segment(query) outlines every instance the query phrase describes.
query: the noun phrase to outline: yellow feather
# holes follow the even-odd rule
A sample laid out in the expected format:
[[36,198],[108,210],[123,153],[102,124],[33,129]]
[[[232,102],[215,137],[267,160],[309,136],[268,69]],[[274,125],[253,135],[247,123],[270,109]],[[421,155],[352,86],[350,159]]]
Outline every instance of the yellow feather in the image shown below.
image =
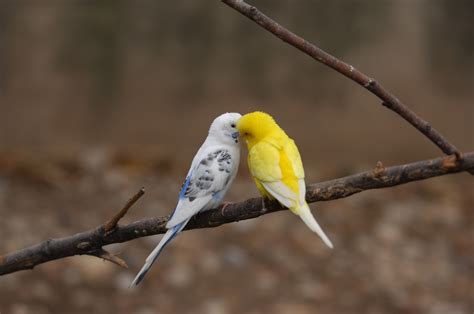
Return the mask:
[[267,182],[271,182],[279,180],[283,177],[279,165],[280,154],[279,150],[269,143],[265,141],[261,141],[249,148],[248,162],[250,171],[253,177],[261,181]]
[[299,194],[298,179],[295,174],[292,163],[287,153],[283,150],[281,151],[280,152],[280,156],[279,165],[282,174],[281,181],[288,187],[297,195]]
[[[298,150],[293,140],[289,138],[286,134],[276,123],[272,117],[265,113],[261,112],[255,112],[243,116],[237,123],[237,128],[242,136],[247,142],[249,151],[248,160],[250,171],[256,181],[271,182],[281,180],[294,194],[299,195],[298,179],[304,179],[304,171]],[[262,193],[263,188],[257,184],[257,186],[262,195],[266,196],[269,193]]]
[[268,192],[267,191],[262,184],[258,179],[254,177],[254,180],[257,188],[261,195],[266,198],[272,200],[275,198]]
[[325,243],[332,248],[332,244],[314,219],[305,200],[304,170],[299,152],[297,147],[293,140],[281,129],[270,115],[262,112],[254,112],[244,115],[237,123],[237,128],[241,137],[245,139],[248,147],[248,165],[257,187],[262,196],[272,199],[275,198],[294,213],[300,216],[310,229],[319,234]]

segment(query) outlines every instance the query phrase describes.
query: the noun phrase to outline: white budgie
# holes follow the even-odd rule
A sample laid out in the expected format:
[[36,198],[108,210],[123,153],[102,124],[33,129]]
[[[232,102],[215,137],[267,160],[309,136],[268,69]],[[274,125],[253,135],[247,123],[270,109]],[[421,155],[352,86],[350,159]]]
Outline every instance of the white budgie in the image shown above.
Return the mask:
[[170,218],[166,226],[168,230],[163,237],[158,245],[147,258],[145,264],[132,282],[131,286],[136,286],[141,282],[148,271],[163,249],[186,225],[193,216],[200,212],[214,208],[221,204],[222,200],[233,181],[236,175],[238,169],[240,157],[240,147],[238,141],[238,133],[236,127],[237,121],[242,116],[238,113],[225,113],[216,118],[211,125],[208,136],[198,151],[193,160],[185,181],[179,194],[179,199],[177,205]]

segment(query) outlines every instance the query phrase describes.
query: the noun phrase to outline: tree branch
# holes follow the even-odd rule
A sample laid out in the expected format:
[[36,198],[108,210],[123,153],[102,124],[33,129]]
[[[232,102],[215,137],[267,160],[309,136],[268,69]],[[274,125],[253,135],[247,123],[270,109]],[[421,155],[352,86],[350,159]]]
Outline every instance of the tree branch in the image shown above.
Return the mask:
[[[166,223],[169,217],[161,217],[141,220],[125,225],[118,225],[109,232],[105,232],[104,224],[96,228],[66,237],[48,240],[35,245],[0,257],[0,275],[11,273],[22,270],[31,269],[37,265],[50,261],[70,256],[87,254],[100,257],[126,267],[126,263],[121,259],[105,251],[102,247],[110,244],[126,242],[138,238],[166,232]],[[367,190],[394,186],[438,176],[469,170],[474,170],[474,152],[465,153],[463,160],[459,160],[454,155],[386,168],[380,163],[372,170],[349,176],[308,186],[306,198],[308,202],[327,201],[346,197]],[[209,228],[242,220],[255,218],[262,215],[285,209],[276,202],[266,202],[266,206],[262,209],[262,198],[254,198],[238,203],[230,204],[224,209],[220,208],[199,214],[191,220],[186,229]]]
[[[389,187],[463,171],[474,173],[474,151],[463,155],[427,122],[419,117],[376,81],[348,64],[343,62],[289,31],[263,14],[257,9],[241,0],[221,0],[284,41],[363,86],[381,99],[383,105],[397,113],[427,137],[449,156],[386,168],[379,162],[373,170],[308,186],[306,198],[308,202],[327,201],[346,197],[366,190]],[[50,239],[35,245],[0,257],[0,275],[33,268],[40,264],[65,257],[84,254],[98,257],[126,267],[126,263],[120,258],[106,251],[103,247],[110,244],[126,242],[137,238],[166,232],[166,224],[168,217],[145,219],[121,226],[117,224],[128,210],[144,193],[143,189],[128,201],[124,208],[111,218],[108,222],[93,229],[62,238]],[[262,209],[262,198],[255,198],[233,204],[199,214],[191,220],[185,230],[216,227],[224,224],[252,218],[284,209],[278,202],[267,202]]]
[[[382,100],[382,105],[395,112],[428,138],[447,155],[455,154],[458,159],[462,158],[460,151],[427,122],[406,106],[397,98],[374,79],[368,76],[351,65],[344,62],[290,31],[264,14],[255,7],[248,4],[242,0],[220,0],[224,3],[247,17],[259,25],[285,42],[303,52],[317,61],[331,68],[352,80],[365,88],[374,94]],[[474,174],[473,170],[470,174]]]
[[120,220],[121,219],[125,216],[130,208],[144,195],[145,191],[144,187],[143,187],[131,198],[130,198],[123,208],[115,215],[108,221],[103,225],[103,228],[106,233],[112,232],[115,228]]

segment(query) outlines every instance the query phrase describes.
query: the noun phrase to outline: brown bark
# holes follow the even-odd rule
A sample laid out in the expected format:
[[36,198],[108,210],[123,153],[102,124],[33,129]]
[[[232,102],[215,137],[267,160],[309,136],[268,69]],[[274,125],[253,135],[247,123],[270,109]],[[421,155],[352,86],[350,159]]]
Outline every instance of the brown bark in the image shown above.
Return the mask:
[[[109,231],[104,230],[107,223],[96,228],[63,238],[50,239],[32,246],[0,257],[0,275],[11,273],[22,270],[31,269],[37,265],[50,261],[70,256],[86,254],[99,257],[115,263],[126,268],[126,263],[120,258],[109,253],[102,248],[107,244],[126,242],[141,237],[167,232],[165,227],[168,217],[160,217],[137,221],[126,225],[117,225]],[[372,170],[337,179],[314,184],[308,186],[306,198],[308,202],[327,201],[346,197],[366,190],[383,188],[458,172],[474,169],[474,152],[465,153],[463,160],[459,161],[454,155],[402,165],[389,167],[383,167],[380,163]],[[224,211],[220,208],[199,214],[191,220],[186,229],[210,228],[237,221],[255,218],[262,215],[285,209],[276,202],[267,202],[262,209],[262,198],[254,198],[241,202],[227,205]],[[141,189],[127,204],[132,204],[144,193]]]

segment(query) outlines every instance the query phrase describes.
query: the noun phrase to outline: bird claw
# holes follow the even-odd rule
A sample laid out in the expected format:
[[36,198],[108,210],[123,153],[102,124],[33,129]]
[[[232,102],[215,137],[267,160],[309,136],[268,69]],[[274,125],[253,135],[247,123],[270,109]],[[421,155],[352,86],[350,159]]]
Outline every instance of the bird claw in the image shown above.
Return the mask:
[[223,204],[222,202],[221,209],[221,213],[224,217],[225,214],[225,211],[226,207],[227,207],[232,204],[234,203],[231,202],[224,202]]

